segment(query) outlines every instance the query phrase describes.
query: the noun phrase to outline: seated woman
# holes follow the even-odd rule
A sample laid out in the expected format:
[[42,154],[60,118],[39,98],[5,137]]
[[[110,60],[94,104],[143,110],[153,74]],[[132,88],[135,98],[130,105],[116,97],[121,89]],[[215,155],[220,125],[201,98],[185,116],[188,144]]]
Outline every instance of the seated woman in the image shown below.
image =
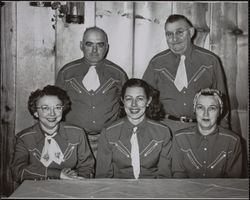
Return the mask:
[[94,158],[89,147],[84,131],[80,128],[61,121],[63,116],[70,108],[70,100],[65,91],[55,86],[48,85],[41,90],[39,89],[31,93],[28,102],[28,108],[31,114],[38,122],[34,125],[18,133],[16,137],[16,142],[13,160],[11,167],[12,173],[15,181],[20,183],[26,179],[40,180],[47,179],[77,179],[82,177],[87,178],[91,177],[94,171]]
[[108,127],[103,129],[98,144],[97,157],[96,178],[148,178],[167,178],[171,177],[170,157],[171,143],[171,133],[168,127],[154,120],[160,120],[165,114],[159,101],[159,93],[152,88],[143,80],[132,78],[125,83],[122,89],[121,99],[124,106],[123,112],[126,116],[114,123]]
[[218,178],[229,177],[236,178],[241,176],[242,166],[242,159],[241,142],[239,136],[231,131],[223,128],[217,125],[218,120],[223,108],[222,100],[219,91],[217,90],[206,88],[208,89],[202,89],[194,98],[194,111],[196,115],[197,123],[198,125],[176,131],[173,138],[172,157],[172,170],[174,178]]

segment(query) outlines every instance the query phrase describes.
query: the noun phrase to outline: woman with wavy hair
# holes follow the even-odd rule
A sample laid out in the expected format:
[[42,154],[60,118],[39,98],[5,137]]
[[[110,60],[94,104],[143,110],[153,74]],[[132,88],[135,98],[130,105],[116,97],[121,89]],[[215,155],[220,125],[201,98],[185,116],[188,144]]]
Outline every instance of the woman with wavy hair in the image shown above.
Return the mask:
[[96,178],[129,178],[133,179],[144,178],[171,178],[170,165],[171,133],[169,128],[159,122],[165,115],[163,108],[159,100],[159,92],[154,89],[144,81],[140,79],[132,78],[127,81],[122,88],[121,101],[123,105],[121,112],[121,119],[109,126],[103,129],[99,141],[97,155],[97,159]]
[[84,130],[78,127],[62,121],[63,116],[65,115],[70,108],[70,100],[66,92],[58,87],[49,85],[42,89],[38,89],[29,95],[28,108],[31,114],[37,121],[34,125],[24,130],[17,134],[13,161],[11,167],[14,180],[19,183],[26,179],[35,180],[58,179],[79,179],[92,177],[94,172],[94,158],[91,152]]

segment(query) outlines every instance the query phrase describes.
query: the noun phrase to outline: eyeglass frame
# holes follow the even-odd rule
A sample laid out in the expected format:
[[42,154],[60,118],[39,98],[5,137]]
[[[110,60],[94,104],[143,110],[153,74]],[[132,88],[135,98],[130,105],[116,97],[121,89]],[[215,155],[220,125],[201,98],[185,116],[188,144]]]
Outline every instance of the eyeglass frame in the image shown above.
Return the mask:
[[[180,29],[178,29],[178,30],[173,32],[167,31],[166,30],[165,34],[167,38],[168,39],[172,39],[175,34],[177,36],[175,37],[181,38],[179,37],[183,37],[185,31],[186,32],[188,29],[189,31],[191,27],[185,29],[184,30]],[[172,35],[170,36],[166,35],[169,34],[168,33]]]
[[[43,106],[36,107],[36,109],[41,109],[43,114],[49,114],[51,111],[52,108],[54,112],[58,114],[62,113],[63,111],[64,106],[62,105],[52,106],[54,107],[46,106],[45,105]],[[58,110],[58,107],[60,107],[60,110]],[[49,108],[48,109],[48,110],[45,109]]]

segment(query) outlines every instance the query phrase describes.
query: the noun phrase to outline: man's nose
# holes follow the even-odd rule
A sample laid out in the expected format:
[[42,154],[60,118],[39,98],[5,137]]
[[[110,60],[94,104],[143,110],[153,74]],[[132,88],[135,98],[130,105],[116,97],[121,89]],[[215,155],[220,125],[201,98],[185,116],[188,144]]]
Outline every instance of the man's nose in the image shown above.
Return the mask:
[[97,52],[97,45],[95,43],[92,48],[93,53],[94,52]]

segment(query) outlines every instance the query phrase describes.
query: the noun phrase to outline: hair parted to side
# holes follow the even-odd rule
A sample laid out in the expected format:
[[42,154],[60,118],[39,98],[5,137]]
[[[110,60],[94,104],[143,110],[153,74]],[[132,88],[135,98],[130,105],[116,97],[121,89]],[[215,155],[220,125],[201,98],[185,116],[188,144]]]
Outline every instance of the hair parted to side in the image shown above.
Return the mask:
[[70,110],[71,106],[71,102],[69,97],[65,90],[62,89],[56,86],[51,85],[47,85],[42,89],[38,89],[32,92],[31,93],[28,100],[28,109],[31,115],[36,119],[38,118],[33,114],[37,111],[37,104],[38,100],[45,96],[54,96],[58,97],[59,100],[61,100],[63,108],[63,115],[67,113]]
[[189,19],[183,15],[177,14],[173,14],[171,15],[166,19],[165,26],[169,23],[172,23],[180,20],[184,20],[190,27],[193,27],[193,25]]
[[[165,110],[164,112],[163,106],[160,101],[159,96],[160,95],[159,91],[155,89],[151,86],[145,81],[141,79],[133,78],[132,78],[128,80],[123,86],[121,94],[121,99],[124,99],[125,93],[127,88],[136,87],[140,87],[144,89],[147,98],[148,100],[151,96],[152,97],[152,101],[151,102],[146,109],[146,111],[145,113],[147,118],[158,121],[164,119],[165,115]],[[120,117],[122,117],[126,116],[122,101],[121,100],[121,104]]]
[[198,99],[201,95],[208,96],[213,96],[218,100],[220,108],[220,114],[222,114],[223,108],[222,94],[219,90],[208,88],[204,88],[206,89],[201,89],[195,96],[193,102],[193,109],[195,113],[195,109],[197,104]]

